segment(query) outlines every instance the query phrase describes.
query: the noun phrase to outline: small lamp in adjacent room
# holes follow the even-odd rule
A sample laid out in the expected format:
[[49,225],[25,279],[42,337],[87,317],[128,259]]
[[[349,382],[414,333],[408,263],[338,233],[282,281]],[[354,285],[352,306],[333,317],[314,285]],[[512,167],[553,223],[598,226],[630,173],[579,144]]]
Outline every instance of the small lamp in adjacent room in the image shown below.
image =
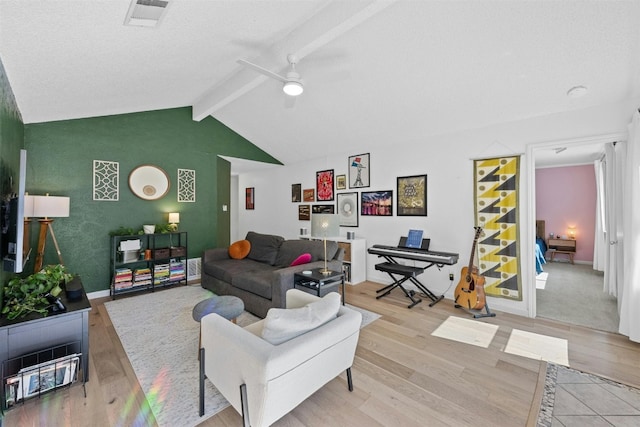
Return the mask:
[[574,226],[569,226],[568,229],[568,234],[570,239],[575,239],[576,233],[576,227]]
[[177,231],[179,222],[180,222],[180,214],[175,212],[168,214],[168,223],[170,224],[172,232],[173,231]]
[[327,267],[327,238],[335,237],[339,237],[339,219],[338,215],[332,214],[313,214],[311,220],[312,220],[311,227],[311,236],[317,238],[322,238],[324,242],[324,269],[320,272],[326,276],[332,272]]
[[60,264],[63,264],[63,261],[60,249],[52,227],[53,218],[58,217],[68,217],[70,201],[69,197],[51,196],[47,195],[43,196],[28,196],[32,199],[28,203],[32,203],[33,209],[32,217],[39,218],[40,228],[37,252],[34,268],[34,272],[38,272],[42,269],[43,263],[47,231],[51,234],[59,260]]

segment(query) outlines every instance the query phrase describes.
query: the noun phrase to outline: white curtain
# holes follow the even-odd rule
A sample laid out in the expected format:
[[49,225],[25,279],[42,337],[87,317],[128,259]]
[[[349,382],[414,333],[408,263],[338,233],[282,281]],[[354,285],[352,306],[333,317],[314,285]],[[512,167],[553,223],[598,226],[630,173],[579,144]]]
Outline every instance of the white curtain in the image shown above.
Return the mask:
[[[622,220],[623,210],[623,179],[625,142],[605,143],[604,182],[605,186],[604,197],[604,202],[605,219],[604,224],[605,232],[604,236],[608,245],[605,246],[604,291],[612,296],[617,297],[622,286],[623,262]],[[618,310],[620,310],[620,300],[618,300]]]
[[619,332],[627,336],[633,341],[640,342],[640,213],[640,113],[635,110],[629,129],[629,137],[624,155],[626,162],[623,172],[623,211],[622,225],[624,240],[623,269],[622,281],[618,297],[620,313],[620,323]]
[[596,183],[596,193],[597,197],[596,206],[594,242],[593,269],[599,271],[605,271],[607,252],[608,254],[608,242],[606,237],[605,218],[605,214],[604,210],[605,204],[605,192],[604,181],[605,165],[604,158],[594,161],[594,168]]

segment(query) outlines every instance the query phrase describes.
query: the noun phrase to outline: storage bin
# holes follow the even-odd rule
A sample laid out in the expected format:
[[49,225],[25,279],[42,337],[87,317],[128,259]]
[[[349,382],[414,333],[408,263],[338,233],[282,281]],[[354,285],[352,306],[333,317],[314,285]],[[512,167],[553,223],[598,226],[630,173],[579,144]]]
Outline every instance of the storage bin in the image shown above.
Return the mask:
[[170,257],[170,248],[158,248],[153,250],[153,258],[156,259],[165,259]]
[[178,247],[171,247],[170,250],[170,256],[173,257],[181,257],[186,256],[186,247],[180,246]]

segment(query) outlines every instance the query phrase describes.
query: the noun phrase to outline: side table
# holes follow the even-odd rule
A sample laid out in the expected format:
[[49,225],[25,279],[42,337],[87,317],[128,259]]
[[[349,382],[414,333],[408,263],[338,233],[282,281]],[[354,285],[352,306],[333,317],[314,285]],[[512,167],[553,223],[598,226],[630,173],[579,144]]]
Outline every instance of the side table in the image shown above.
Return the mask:
[[337,291],[340,285],[342,288],[342,304],[345,305],[345,278],[343,272],[332,271],[326,274],[323,273],[321,268],[317,268],[312,270],[307,270],[308,273],[303,272],[294,274],[294,288],[302,290],[306,292],[314,294],[321,297],[330,292]]

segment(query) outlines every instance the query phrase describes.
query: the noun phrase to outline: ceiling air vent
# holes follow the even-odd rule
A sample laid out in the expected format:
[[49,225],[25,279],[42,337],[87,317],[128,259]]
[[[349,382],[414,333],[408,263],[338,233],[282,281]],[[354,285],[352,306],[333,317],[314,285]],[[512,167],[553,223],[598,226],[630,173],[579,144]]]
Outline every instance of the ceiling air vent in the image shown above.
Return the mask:
[[169,2],[165,0],[132,0],[124,22],[125,25],[135,26],[154,27],[158,26],[164,15]]

